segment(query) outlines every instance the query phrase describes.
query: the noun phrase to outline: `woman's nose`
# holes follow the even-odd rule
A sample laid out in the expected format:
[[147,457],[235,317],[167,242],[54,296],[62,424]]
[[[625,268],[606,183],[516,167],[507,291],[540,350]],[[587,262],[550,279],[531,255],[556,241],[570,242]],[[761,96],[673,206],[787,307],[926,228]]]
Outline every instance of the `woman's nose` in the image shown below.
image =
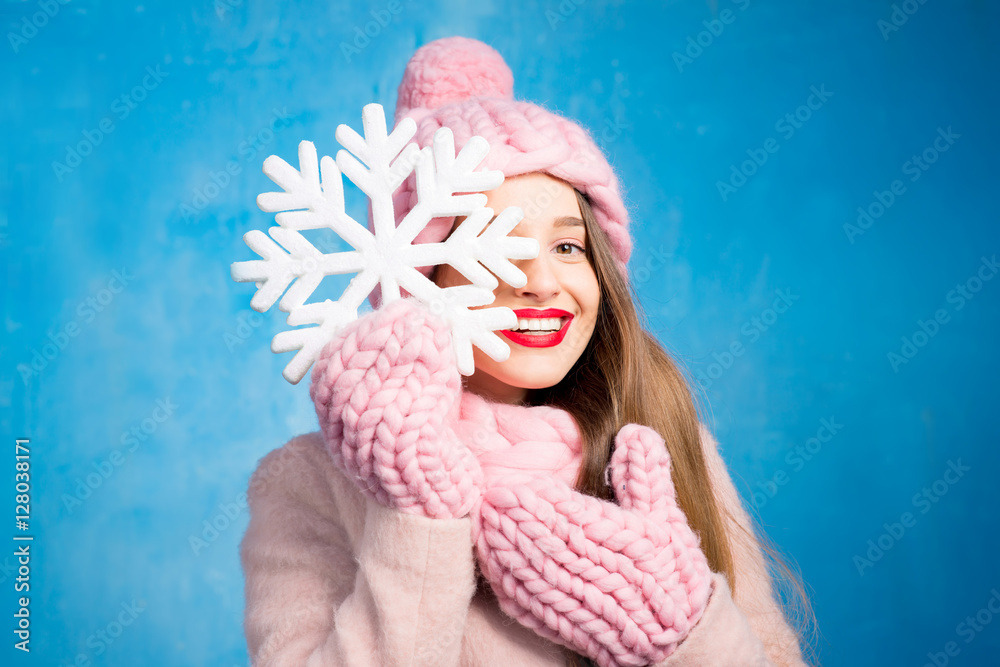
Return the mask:
[[560,282],[552,267],[548,256],[543,255],[538,257],[520,262],[519,267],[525,274],[527,279],[526,284],[520,288],[515,288],[515,294],[521,297],[530,298],[543,303],[557,296],[561,290]]

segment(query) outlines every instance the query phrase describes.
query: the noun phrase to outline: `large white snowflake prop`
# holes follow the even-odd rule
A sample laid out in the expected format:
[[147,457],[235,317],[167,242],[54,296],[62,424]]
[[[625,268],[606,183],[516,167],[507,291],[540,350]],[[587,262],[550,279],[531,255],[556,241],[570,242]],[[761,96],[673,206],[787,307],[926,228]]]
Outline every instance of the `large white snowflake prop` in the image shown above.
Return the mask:
[[[492,331],[517,327],[517,317],[510,308],[470,308],[492,304],[498,277],[515,288],[526,284],[526,275],[509,260],[534,258],[539,253],[536,240],[507,236],[524,215],[520,208],[508,207],[494,219],[484,192],[498,187],[505,179],[500,171],[473,171],[490,150],[485,138],[472,137],[456,156],[453,134],[448,128],[437,129],[431,146],[421,149],[410,141],[417,127],[408,117],[387,135],[384,111],[380,104],[368,104],[363,109],[364,138],[344,124],[336,128],[336,139],[345,150],[339,150],[335,161],[326,155],[318,162],[315,146],[306,140],[299,144],[299,171],[273,154],[264,161],[263,170],[284,192],[261,193],[256,200],[262,211],[275,212],[278,226],[269,228],[270,237],[257,229],[244,234],[244,241],[262,259],[232,263],[233,280],[257,283],[250,307],[265,313],[280,297],[279,309],[288,313],[287,324],[298,328],[276,334],[270,348],[276,353],[298,350],[282,374],[292,384],[299,382],[337,330],[358,317],[358,308],[378,284],[383,304],[399,299],[401,287],[450,323],[460,372],[468,376],[474,371],[472,344],[500,362],[508,358],[511,348]],[[342,175],[346,175],[371,201],[374,234],[346,213]],[[445,242],[415,244],[411,242],[433,217],[468,216]],[[392,194],[414,170],[416,174],[417,203],[396,227]],[[325,276],[356,273],[338,300],[306,303]],[[449,263],[473,284],[441,288],[415,268]],[[332,228],[354,250],[323,254],[300,231]]]

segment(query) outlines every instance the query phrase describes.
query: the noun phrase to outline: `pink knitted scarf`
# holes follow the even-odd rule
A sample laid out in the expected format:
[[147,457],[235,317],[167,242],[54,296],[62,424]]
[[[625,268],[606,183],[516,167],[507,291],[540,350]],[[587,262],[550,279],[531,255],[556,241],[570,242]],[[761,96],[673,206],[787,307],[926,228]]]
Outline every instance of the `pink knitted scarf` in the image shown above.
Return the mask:
[[480,462],[487,486],[501,476],[519,472],[530,473],[546,472],[574,487],[581,461],[581,440],[577,426],[571,415],[564,410],[549,406],[525,406],[492,402],[469,391],[463,390],[459,410],[459,419],[455,425],[455,433],[463,443],[470,448]]

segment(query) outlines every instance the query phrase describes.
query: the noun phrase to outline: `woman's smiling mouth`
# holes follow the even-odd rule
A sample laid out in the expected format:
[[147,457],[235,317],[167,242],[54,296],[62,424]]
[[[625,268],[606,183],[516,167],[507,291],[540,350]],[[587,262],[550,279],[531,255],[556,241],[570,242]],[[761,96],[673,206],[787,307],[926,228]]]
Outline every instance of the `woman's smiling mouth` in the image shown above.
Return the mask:
[[502,330],[501,333],[510,340],[523,346],[530,347],[551,347],[559,344],[565,336],[573,317],[571,313],[563,310],[550,308],[542,310],[534,309],[517,309],[513,311],[518,317],[517,329]]

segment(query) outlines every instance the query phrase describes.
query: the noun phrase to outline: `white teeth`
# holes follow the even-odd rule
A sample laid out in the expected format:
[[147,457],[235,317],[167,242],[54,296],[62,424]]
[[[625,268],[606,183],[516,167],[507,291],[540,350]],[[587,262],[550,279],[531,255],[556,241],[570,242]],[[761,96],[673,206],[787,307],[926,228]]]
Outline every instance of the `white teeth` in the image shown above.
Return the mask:
[[562,318],[518,318],[518,322],[517,329],[522,331],[526,330],[547,332],[558,331],[562,325]]

